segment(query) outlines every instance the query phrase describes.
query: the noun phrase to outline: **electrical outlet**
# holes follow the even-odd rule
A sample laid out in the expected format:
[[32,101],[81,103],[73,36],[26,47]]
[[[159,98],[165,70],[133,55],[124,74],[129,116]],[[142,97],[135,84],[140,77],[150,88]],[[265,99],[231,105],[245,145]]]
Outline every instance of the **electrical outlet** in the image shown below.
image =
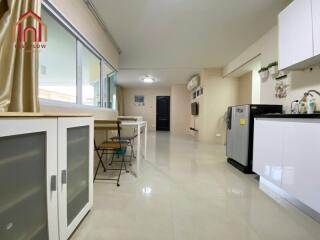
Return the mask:
[[218,133],[217,132],[216,137],[221,137],[221,135],[222,134]]

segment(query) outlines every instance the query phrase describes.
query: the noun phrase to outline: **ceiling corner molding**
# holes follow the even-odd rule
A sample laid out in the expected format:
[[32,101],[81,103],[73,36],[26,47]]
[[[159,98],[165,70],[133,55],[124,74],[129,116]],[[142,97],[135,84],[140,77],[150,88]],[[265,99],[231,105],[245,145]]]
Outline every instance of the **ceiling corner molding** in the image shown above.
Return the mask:
[[121,54],[121,50],[119,45],[117,43],[108,29],[106,25],[102,19],[99,15],[91,0],[83,0],[89,9],[95,17],[101,26],[102,28],[110,39],[112,43],[115,47],[117,50],[119,54]]

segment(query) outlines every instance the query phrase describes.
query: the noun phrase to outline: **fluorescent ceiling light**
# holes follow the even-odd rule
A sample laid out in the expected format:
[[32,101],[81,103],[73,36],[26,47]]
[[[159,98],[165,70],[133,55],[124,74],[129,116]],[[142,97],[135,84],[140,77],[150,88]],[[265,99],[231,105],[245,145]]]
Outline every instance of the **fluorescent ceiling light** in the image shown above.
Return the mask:
[[155,80],[151,77],[147,76],[143,78],[143,82],[146,83],[153,83]]

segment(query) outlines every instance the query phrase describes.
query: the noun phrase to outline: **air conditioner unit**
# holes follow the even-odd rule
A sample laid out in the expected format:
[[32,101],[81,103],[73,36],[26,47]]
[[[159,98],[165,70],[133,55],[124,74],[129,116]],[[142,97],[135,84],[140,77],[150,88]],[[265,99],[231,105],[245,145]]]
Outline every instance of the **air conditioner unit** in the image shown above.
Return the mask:
[[190,81],[188,82],[187,87],[188,90],[191,91],[198,87],[200,84],[200,75],[195,75],[197,76],[192,77]]

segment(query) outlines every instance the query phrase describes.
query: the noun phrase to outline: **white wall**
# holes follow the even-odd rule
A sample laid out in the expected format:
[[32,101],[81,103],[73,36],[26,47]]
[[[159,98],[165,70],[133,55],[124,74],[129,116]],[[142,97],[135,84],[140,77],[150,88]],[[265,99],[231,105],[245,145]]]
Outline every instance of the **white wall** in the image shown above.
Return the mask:
[[242,105],[247,104],[251,104],[252,102],[252,72],[250,71],[239,78],[238,93],[238,103],[236,104]]
[[[153,131],[156,130],[156,96],[170,96],[171,92],[170,88],[166,88],[160,89],[156,88],[152,89],[145,89],[141,88],[139,89],[127,88],[123,88],[124,104],[124,115],[131,116],[143,116],[144,120],[148,121],[148,129]],[[134,102],[134,97],[140,95],[144,96],[145,106],[136,106]]]
[[[315,67],[313,71],[309,73],[309,70],[304,71],[290,72],[288,73],[288,77],[285,83],[289,84],[288,95],[285,99],[279,99],[275,97],[275,86],[276,82],[270,75],[269,80],[261,81],[261,85],[260,102],[263,104],[280,104],[284,105],[286,111],[289,112],[290,106],[291,101],[302,98],[304,92],[309,89],[315,89],[320,90],[320,71],[318,67]],[[276,26],[269,30],[265,35],[246,50],[240,55],[228,64],[224,69],[224,74],[227,75],[240,67],[256,56],[260,55],[261,63],[261,67],[266,66],[270,63],[278,60],[278,27]],[[320,96],[317,100],[318,109],[320,109]]]
[[186,84],[179,84],[171,86],[171,133],[177,135],[186,135],[190,133],[190,121],[191,117],[190,94],[186,87]]
[[226,77],[225,79],[222,75],[223,73],[222,69],[211,68],[213,69],[204,69],[201,74],[201,86],[203,87],[204,93],[198,100],[199,104],[199,116],[192,117],[191,123],[193,126],[193,120],[195,120],[195,128],[199,130],[199,132],[195,134],[196,138],[200,141],[209,142],[219,144],[224,144],[226,135],[226,126],[224,120],[224,115],[228,108],[226,107],[236,105],[238,101],[238,89],[239,80],[236,78]]
[[91,113],[97,120],[112,119],[116,119],[118,115],[116,111],[109,110],[105,109],[101,109],[92,107],[87,107],[79,105],[74,104],[62,103],[57,103],[44,100],[40,100],[40,112],[65,112],[86,113]]
[[258,72],[259,71],[254,70],[253,72],[252,70],[252,104],[260,104],[261,100],[260,96],[261,94],[261,83],[260,76]]
[[64,16],[93,46],[117,69],[118,69],[119,65],[119,54],[116,48],[109,37],[104,31],[94,16],[90,11],[86,5],[83,0],[49,0]]

